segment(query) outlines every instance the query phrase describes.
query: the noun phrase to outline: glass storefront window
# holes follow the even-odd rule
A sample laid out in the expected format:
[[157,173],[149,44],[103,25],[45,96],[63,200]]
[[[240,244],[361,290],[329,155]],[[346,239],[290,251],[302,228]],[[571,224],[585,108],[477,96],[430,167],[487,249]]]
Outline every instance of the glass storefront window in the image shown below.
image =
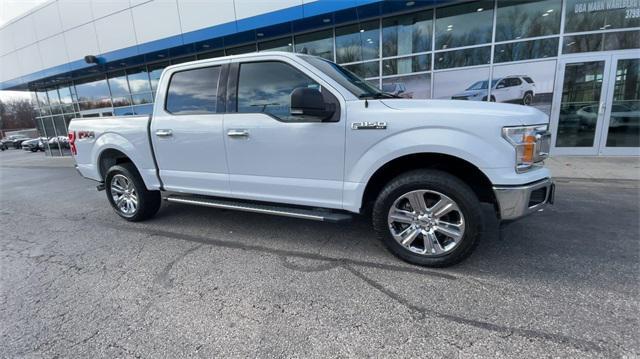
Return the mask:
[[601,92],[603,84],[605,61],[594,61],[566,65],[565,71],[556,139],[556,147],[592,147],[594,143]]
[[348,65],[344,65],[343,67],[359,76],[359,77],[364,78],[375,77],[379,76],[379,61],[374,61],[372,62],[368,62]]
[[132,108],[134,115],[141,115],[152,114],[153,110],[153,105],[149,104],[145,105],[133,106]]
[[615,50],[640,48],[640,31],[626,31],[624,32],[612,32],[596,34],[569,36],[564,37],[562,54],[567,54],[585,52]]
[[383,60],[382,66],[383,76],[390,75],[411,73],[416,72],[429,71],[431,67],[431,54],[420,55]]
[[143,92],[150,92],[151,90],[150,84],[149,75],[145,67],[127,70],[127,77],[130,89],[132,94]]
[[151,93],[146,93],[142,94],[138,94],[132,95],[132,101],[134,105],[138,105],[145,104],[153,103],[154,99],[153,98],[153,94]]
[[333,31],[330,29],[302,35],[295,36],[295,49],[296,53],[302,53],[322,57],[331,61],[334,61],[333,37]]
[[616,69],[613,100],[611,107],[611,114],[609,122],[606,146],[613,147],[640,147],[640,59],[625,59],[623,60],[618,60]]
[[60,96],[60,100],[62,104],[62,108],[64,113],[71,113],[75,112],[74,100],[71,91],[70,87],[60,87],[58,90]]
[[266,41],[258,43],[258,51],[276,51],[293,52],[293,46],[292,39],[289,37],[279,39]]
[[565,32],[575,32],[601,30],[621,28],[640,27],[640,8],[637,1],[604,1],[582,0],[566,0],[565,23]]
[[114,110],[113,112],[115,116],[130,116],[134,114],[134,113],[131,107],[129,106],[124,107],[114,108]]
[[53,88],[55,89],[49,89],[47,92],[47,96],[49,100],[51,114],[60,114],[62,113],[62,109],[60,105],[60,100],[57,89]]
[[221,57],[225,56],[224,51],[225,50],[215,50],[217,51],[205,52],[207,53],[202,53],[198,55],[197,56],[198,59],[204,59]]
[[53,106],[54,105],[58,105],[60,104],[60,100],[57,89],[54,88],[47,91],[47,96],[49,100],[49,104]]
[[496,24],[496,41],[516,40],[525,38],[558,34],[560,29],[561,9],[561,0],[498,0],[498,4]]
[[384,78],[382,82],[382,91],[404,98],[413,99],[427,99],[431,98],[431,74],[419,74],[417,75],[403,76],[388,78]]
[[377,20],[364,23],[350,25],[342,27],[336,28],[335,40],[336,44],[336,59],[337,63],[346,63],[374,59],[379,58],[379,23]]
[[431,50],[432,26],[433,12],[429,10],[406,15],[399,16],[383,19],[382,24],[382,45],[383,57],[397,56],[429,51]]
[[37,103],[39,107],[44,107],[49,105],[48,99],[47,96],[46,91],[40,90],[38,91],[36,91],[35,94],[37,99]]
[[254,44],[248,44],[250,45],[245,45],[226,49],[226,55],[236,55],[250,53],[256,52],[256,45]]
[[108,74],[108,82],[111,93],[113,97],[128,95],[130,92],[126,76],[124,71],[117,72]]
[[486,64],[490,63],[490,55],[491,49],[490,45],[485,47],[473,48],[436,53],[434,66],[436,70],[441,69],[470,66]]
[[436,49],[446,49],[465,46],[476,45],[490,42],[492,37],[493,19],[493,9],[494,5],[493,1],[477,1],[458,5],[436,9],[436,22],[435,27],[436,45]]
[[113,100],[113,106],[116,107],[127,106],[131,105],[131,97],[129,96],[122,96],[120,97],[114,97]]
[[152,90],[155,91],[157,87],[157,84],[161,75],[161,74],[165,67],[169,66],[169,62],[161,62],[163,63],[158,63],[150,65],[148,67]]
[[106,79],[102,77],[78,81],[76,84],[76,92],[78,96],[78,101],[84,102],[89,101],[96,101],[110,98],[110,94]]
[[494,63],[498,63],[551,57],[557,56],[558,48],[558,38],[550,38],[546,39],[511,43],[501,44],[495,46]]
[[178,64],[192,61],[196,60],[196,56],[194,54],[193,56],[189,56],[173,59],[171,60],[171,64]]

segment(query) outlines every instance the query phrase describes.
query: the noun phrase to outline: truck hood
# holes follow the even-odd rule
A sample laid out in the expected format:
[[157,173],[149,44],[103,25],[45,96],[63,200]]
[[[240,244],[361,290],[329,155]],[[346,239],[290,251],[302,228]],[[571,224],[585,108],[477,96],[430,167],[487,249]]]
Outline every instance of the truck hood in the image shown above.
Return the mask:
[[476,101],[438,100],[390,99],[382,99],[381,102],[386,106],[393,109],[410,113],[418,113],[422,112],[431,114],[435,113],[465,115],[470,119],[475,119],[479,121],[497,121],[506,126],[531,125],[549,123],[549,116],[533,107],[518,105]]

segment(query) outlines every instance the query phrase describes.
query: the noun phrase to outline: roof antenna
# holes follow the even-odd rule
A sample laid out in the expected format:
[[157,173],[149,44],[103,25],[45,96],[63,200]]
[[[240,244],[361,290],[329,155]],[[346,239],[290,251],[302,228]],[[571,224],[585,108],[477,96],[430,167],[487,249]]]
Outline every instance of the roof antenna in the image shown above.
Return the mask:
[[364,104],[366,109],[367,107],[368,109],[368,101],[366,98]]

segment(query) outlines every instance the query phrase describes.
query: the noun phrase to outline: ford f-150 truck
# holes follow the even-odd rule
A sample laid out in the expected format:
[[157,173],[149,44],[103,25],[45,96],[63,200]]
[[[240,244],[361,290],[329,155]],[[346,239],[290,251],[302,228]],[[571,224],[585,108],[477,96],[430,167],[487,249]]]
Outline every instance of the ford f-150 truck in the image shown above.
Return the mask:
[[128,221],[140,221],[151,217],[160,209],[162,197],[171,202],[336,222],[347,220],[355,214],[371,215],[376,234],[393,254],[410,263],[432,267],[452,265],[469,255],[483,235],[483,203],[492,204],[499,221],[511,221],[538,210],[553,201],[554,187],[550,172],[542,165],[549,148],[548,117],[536,109],[523,106],[465,101],[403,99],[383,92],[338,65],[317,57],[299,54],[267,52],[184,63],[167,67],[160,77],[152,116],[81,118],[71,120],[69,138],[78,171],[85,177],[99,182],[115,212]]

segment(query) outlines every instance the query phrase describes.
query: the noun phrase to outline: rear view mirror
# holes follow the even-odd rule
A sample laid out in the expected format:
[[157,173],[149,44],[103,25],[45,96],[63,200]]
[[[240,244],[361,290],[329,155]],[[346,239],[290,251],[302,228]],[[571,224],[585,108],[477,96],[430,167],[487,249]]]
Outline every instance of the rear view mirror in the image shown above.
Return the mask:
[[295,88],[291,94],[290,109],[291,115],[303,117],[307,120],[325,121],[333,115],[334,111],[328,108],[321,93],[318,89],[305,87]]

